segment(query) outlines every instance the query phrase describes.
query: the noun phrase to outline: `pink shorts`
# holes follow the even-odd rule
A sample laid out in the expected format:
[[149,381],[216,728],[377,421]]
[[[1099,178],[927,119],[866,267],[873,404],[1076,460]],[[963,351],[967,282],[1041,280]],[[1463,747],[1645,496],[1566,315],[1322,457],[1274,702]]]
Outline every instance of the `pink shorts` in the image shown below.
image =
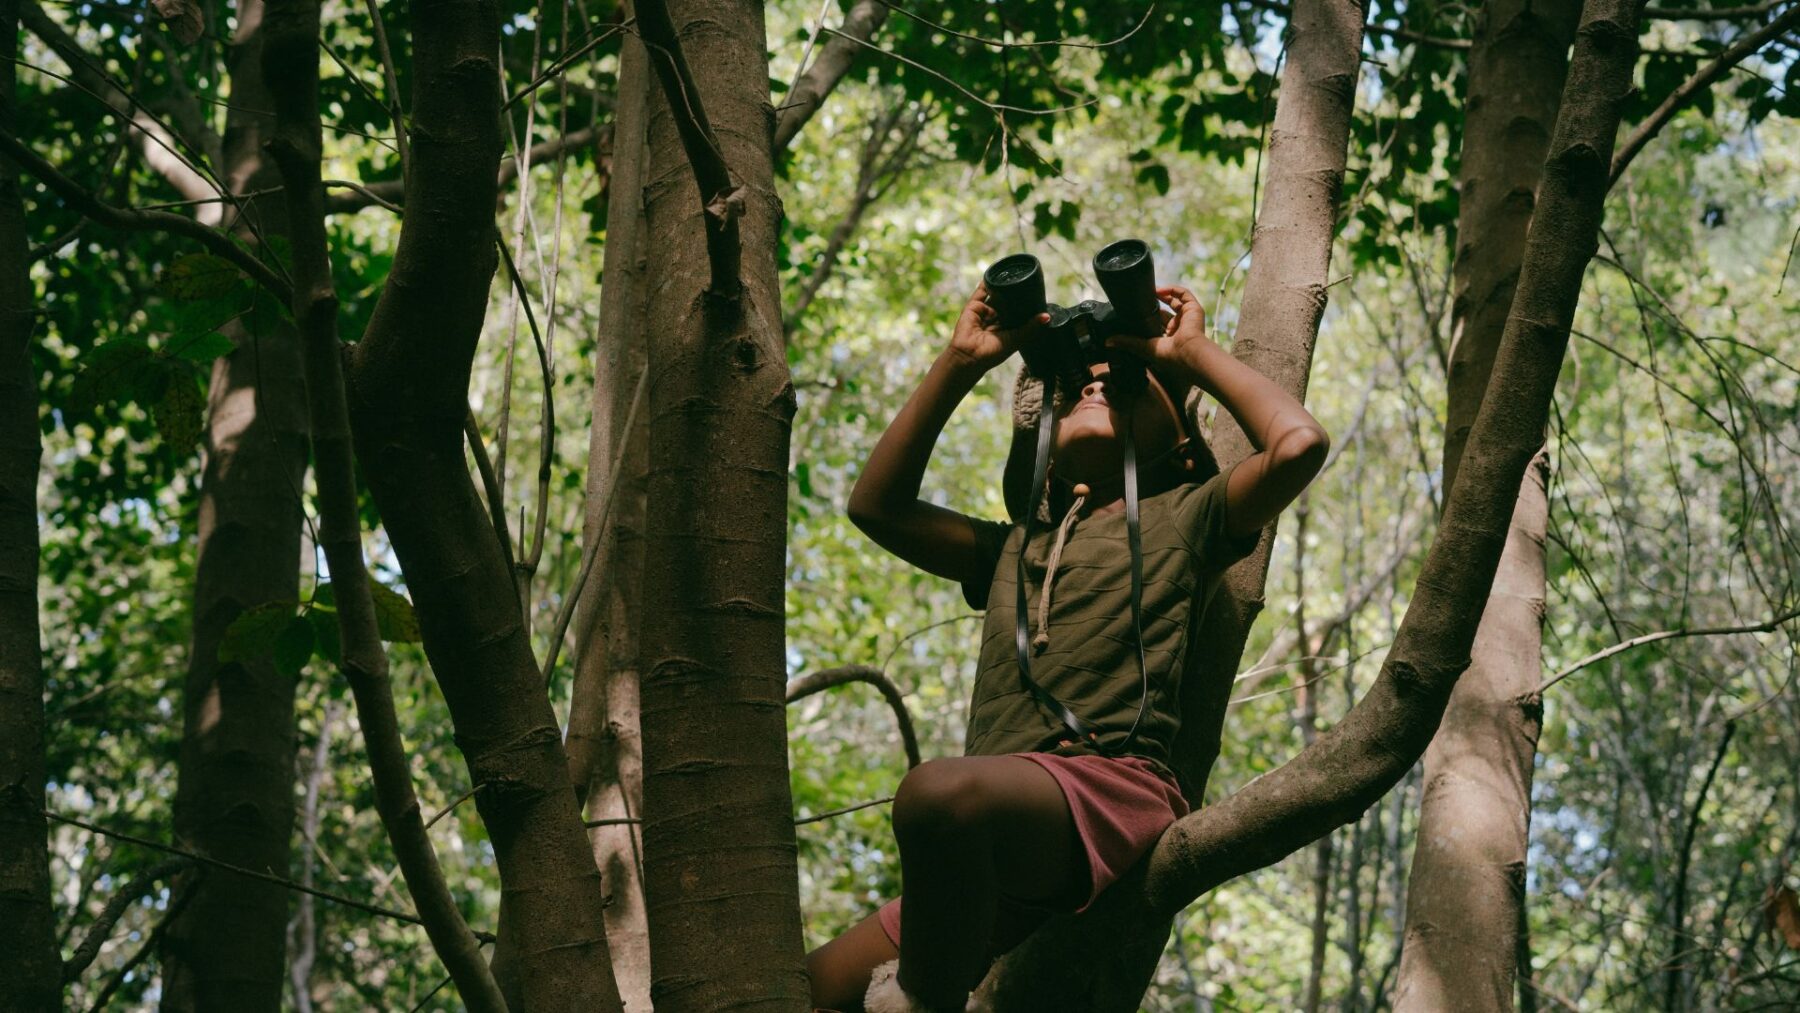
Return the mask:
[[[1175,782],[1158,773],[1155,764],[1137,757],[1067,756],[1045,753],[1012,754],[1037,763],[1056,779],[1069,805],[1078,834],[1085,848],[1092,887],[1078,911],[1085,909],[1152,846],[1170,824],[1190,811]],[[895,946],[900,945],[901,897],[884,904],[878,913],[881,926]]]

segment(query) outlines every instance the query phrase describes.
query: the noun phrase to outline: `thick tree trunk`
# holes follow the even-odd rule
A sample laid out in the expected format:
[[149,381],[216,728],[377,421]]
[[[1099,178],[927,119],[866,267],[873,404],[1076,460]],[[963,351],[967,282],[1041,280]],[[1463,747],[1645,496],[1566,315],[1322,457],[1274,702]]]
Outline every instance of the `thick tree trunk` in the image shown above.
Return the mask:
[[[1323,307],[1359,65],[1365,8],[1351,0],[1298,0],[1293,9],[1287,55],[1270,142],[1266,196],[1253,239],[1251,268],[1232,354],[1303,399]],[[1082,996],[1094,1010],[1135,1008],[1166,941],[1173,910],[1159,916],[1139,909],[1136,919],[1058,919],[999,964],[988,981],[1000,1010],[1052,1008],[1068,996]],[[1217,755],[1226,706],[1252,621],[1260,611],[1274,531],[1271,524],[1253,554],[1229,570],[1193,642],[1206,646],[1187,659],[1182,688],[1183,727],[1174,747],[1176,763],[1190,801],[1198,806],[1208,770]],[[1216,426],[1212,445],[1221,467],[1229,468],[1254,449],[1234,421],[1225,416]]]
[[[12,161],[0,156],[0,1009],[37,1012],[59,1009],[61,976],[48,869],[48,837],[42,810],[45,799],[44,709],[37,593],[39,551],[36,495],[41,452],[38,391],[30,350],[37,308],[29,275],[28,238],[18,172]],[[16,66],[0,70],[0,130],[15,134]],[[0,41],[9,57],[16,53],[18,0],[0,0]]]
[[469,377],[497,261],[494,214],[501,143],[496,63],[500,40],[498,11],[492,0],[446,0],[413,8],[412,148],[407,182],[408,208],[392,271],[348,372],[350,406],[357,454],[412,594],[428,656],[448,705],[502,880],[502,936],[515,1008],[536,1011],[620,1009],[604,932],[601,885],[578,812],[558,727],[531,649],[509,566],[465,465],[463,433]]
[[[615,113],[597,346],[606,363],[595,381],[583,542],[601,555],[577,611],[575,669],[567,744],[572,779],[591,819],[631,819],[642,814],[642,759],[639,714],[639,635],[642,613],[648,427],[642,410],[632,417],[632,402],[646,363],[645,263],[645,123],[649,76],[644,47],[634,36],[623,41]],[[628,1010],[649,1010],[650,956],[644,889],[641,834],[636,826],[622,823],[592,828],[590,837],[606,896],[606,929],[620,994]],[[615,483],[609,517],[601,518],[607,484]]]
[[[1515,928],[1522,923],[1533,760],[1542,717],[1538,694],[1545,577],[1543,547],[1548,518],[1542,457],[1520,486],[1505,550],[1472,650],[1471,664],[1452,695],[1443,726],[1425,756],[1420,821],[1409,886],[1406,937],[1395,990],[1396,1010],[1511,1010],[1518,950]],[[1576,0],[1534,6],[1521,0],[1490,0],[1478,18],[1469,62],[1452,326],[1444,471],[1446,490],[1454,484],[1463,448],[1485,393],[1514,296],[1540,175],[1567,73],[1567,52],[1580,12]]]
[[[214,362],[199,518],[192,637],[184,691],[184,722],[175,805],[176,838],[200,852],[244,867],[285,871],[290,861],[295,786],[294,680],[277,671],[270,657],[219,662],[219,645],[228,626],[248,608],[297,596],[301,549],[302,489],[307,460],[306,395],[295,332],[284,323],[259,333],[235,324],[229,332],[239,348]],[[281,887],[224,873],[193,871],[181,877],[192,884],[190,898],[163,935],[164,1009],[278,1010],[285,983],[285,935],[289,895]],[[244,0],[228,62],[234,100],[227,114],[225,182],[237,194],[274,187],[279,182],[262,149],[272,130],[271,101],[261,73],[263,2]],[[255,199],[236,232],[253,243],[252,220],[264,236],[286,235],[282,197]]]
[[[644,836],[655,1005],[661,1012],[807,1008],[794,833],[786,758],[784,695],[784,589],[788,440],[796,399],[786,366],[774,252],[780,205],[773,188],[763,5],[745,0],[688,0],[672,16],[659,4],[639,0],[637,11],[661,86],[650,103],[647,223],[658,243],[648,251],[650,389],[649,522],[644,606],[642,707],[645,813]],[[667,61],[684,56],[691,75]]]

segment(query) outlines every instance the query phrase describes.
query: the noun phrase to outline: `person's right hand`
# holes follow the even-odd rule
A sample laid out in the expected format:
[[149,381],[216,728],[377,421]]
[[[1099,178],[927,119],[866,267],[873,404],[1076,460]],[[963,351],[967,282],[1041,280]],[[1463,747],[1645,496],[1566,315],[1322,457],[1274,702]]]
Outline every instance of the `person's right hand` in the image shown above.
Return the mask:
[[976,289],[957,320],[949,348],[950,352],[968,364],[985,372],[1003,362],[1049,320],[1049,313],[1041,313],[1035,318],[1018,327],[1004,328],[1000,326],[998,313],[987,301],[988,293],[983,282]]

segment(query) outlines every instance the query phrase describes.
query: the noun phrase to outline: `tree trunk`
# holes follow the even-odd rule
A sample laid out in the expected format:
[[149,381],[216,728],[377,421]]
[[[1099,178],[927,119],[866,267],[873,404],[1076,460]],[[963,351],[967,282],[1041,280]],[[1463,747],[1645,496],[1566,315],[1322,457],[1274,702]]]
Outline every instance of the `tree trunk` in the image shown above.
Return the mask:
[[[634,36],[622,42],[614,123],[597,346],[607,365],[595,379],[583,543],[602,555],[579,603],[576,626],[575,670],[567,744],[572,780],[592,819],[630,819],[642,814],[642,759],[639,713],[639,637],[642,611],[648,427],[641,410],[626,430],[636,389],[646,364],[645,259],[645,118],[649,73],[644,48]],[[590,838],[606,896],[606,929],[620,994],[628,1010],[649,1010],[650,954],[643,882],[642,838],[636,825],[617,824],[592,828]],[[610,514],[603,523],[600,515],[608,483],[615,483]]]
[[[1520,485],[1503,557],[1472,650],[1471,665],[1452,695],[1443,726],[1425,756],[1420,818],[1409,887],[1406,934],[1394,998],[1396,1010],[1511,1010],[1515,991],[1517,938],[1523,904],[1533,759],[1541,723],[1540,656],[1545,582],[1543,544],[1548,521],[1543,457]],[[1466,441],[1482,402],[1512,303],[1540,176],[1567,71],[1567,52],[1580,11],[1573,0],[1535,7],[1520,0],[1492,0],[1478,17],[1469,64],[1452,324],[1443,487],[1452,489]]]
[[[48,865],[48,834],[42,811],[45,800],[45,725],[37,592],[39,558],[37,488],[41,452],[37,379],[30,352],[37,307],[29,275],[28,238],[18,173],[11,160],[0,156],[0,1009],[43,1012],[60,1007],[61,963],[57,948]],[[15,133],[15,65],[0,72],[0,131]],[[10,58],[17,48],[18,0],[0,0],[0,36]]]
[[501,142],[496,62],[500,43],[498,10],[491,0],[447,0],[413,8],[412,156],[407,175],[408,207],[393,267],[364,336],[352,352],[348,380],[355,449],[412,594],[427,654],[448,705],[502,880],[502,951],[508,955],[512,1006],[533,1011],[621,1009],[604,933],[601,884],[578,812],[559,731],[527,634],[507,560],[466,467],[463,442],[469,377],[497,261],[494,218]]
[[[210,385],[206,459],[201,488],[191,644],[184,690],[184,721],[174,813],[176,837],[186,846],[236,865],[281,871],[289,869],[296,778],[293,706],[296,680],[277,671],[270,657],[220,662],[217,654],[226,629],[244,611],[267,602],[296,599],[301,552],[302,490],[307,461],[306,395],[295,331],[283,322],[260,334],[235,322],[227,333],[239,343],[236,351],[215,361]],[[192,894],[163,935],[164,1009],[278,1010],[284,988],[288,894],[279,886],[212,870],[183,874]],[[236,194],[275,187],[279,182],[262,149],[272,130],[271,101],[262,75],[262,1],[243,0],[228,63],[233,97],[224,140],[225,182]],[[253,243],[252,221],[264,236],[286,236],[283,200],[277,195],[253,200],[235,232]]]
[[643,627],[644,842],[655,1005],[661,1012],[808,1008],[786,743],[784,700],[784,603],[787,461],[795,396],[786,365],[774,253],[780,206],[773,185],[763,5],[745,0],[689,0],[672,17],[660,2],[638,1],[637,12],[662,86],[650,100],[647,225],[657,242],[648,262],[650,387],[649,514]]
[[[1329,264],[1359,66],[1365,8],[1351,0],[1298,0],[1295,5],[1269,149],[1266,197],[1253,239],[1252,258],[1233,354],[1303,400],[1319,323],[1325,306]],[[999,1009],[1049,1009],[1067,996],[1085,996],[1095,1010],[1136,1008],[1168,936],[1170,911],[1159,916],[1140,909],[1136,918],[1114,921],[1091,918],[1054,920],[998,965],[988,981]],[[1254,552],[1227,572],[1193,642],[1207,647],[1193,652],[1184,667],[1182,693],[1183,726],[1174,747],[1176,765],[1190,802],[1198,807],[1208,771],[1217,755],[1227,702],[1252,621],[1260,611],[1274,529],[1271,524]],[[1235,421],[1226,416],[1217,423],[1211,446],[1223,469],[1249,456],[1253,448]]]
[[[1106,893],[1082,920],[1110,930],[1116,942],[1155,918],[1159,926],[1193,899],[1231,878],[1268,865],[1356,817],[1404,776],[1427,747],[1468,656],[1504,545],[1518,488],[1541,440],[1586,267],[1595,250],[1619,114],[1631,89],[1641,8],[1639,0],[1589,0],[1548,159],[1518,286],[1517,311],[1509,318],[1488,396],[1467,443],[1462,471],[1379,679],[1344,719],[1293,760],[1227,798],[1177,821],[1148,856]],[[1029,987],[1058,988],[1063,1002],[1097,1010],[1128,1009],[1141,997],[1142,975],[1127,980],[1117,973],[1124,959],[1102,959],[1097,977],[1115,979],[1111,991],[1076,976],[1022,982],[999,1009],[1044,1008],[1046,1003],[1019,1001]],[[1054,973],[1055,963],[1033,967]]]

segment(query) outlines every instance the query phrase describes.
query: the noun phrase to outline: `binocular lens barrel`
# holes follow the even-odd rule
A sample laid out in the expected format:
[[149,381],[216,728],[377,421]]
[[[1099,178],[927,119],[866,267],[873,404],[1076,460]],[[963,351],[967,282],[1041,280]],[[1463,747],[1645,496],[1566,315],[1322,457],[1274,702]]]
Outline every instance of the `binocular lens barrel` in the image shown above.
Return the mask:
[[1138,239],[1126,239],[1109,244],[1095,255],[1093,265],[1095,273],[1114,310],[1141,336],[1154,336],[1162,332],[1160,307],[1156,297],[1153,260],[1147,244]]
[[1046,301],[1044,276],[1037,257],[1022,253],[1005,257],[988,268],[984,275],[989,303],[998,314],[1001,326],[1010,328],[1020,326],[1045,309]]

